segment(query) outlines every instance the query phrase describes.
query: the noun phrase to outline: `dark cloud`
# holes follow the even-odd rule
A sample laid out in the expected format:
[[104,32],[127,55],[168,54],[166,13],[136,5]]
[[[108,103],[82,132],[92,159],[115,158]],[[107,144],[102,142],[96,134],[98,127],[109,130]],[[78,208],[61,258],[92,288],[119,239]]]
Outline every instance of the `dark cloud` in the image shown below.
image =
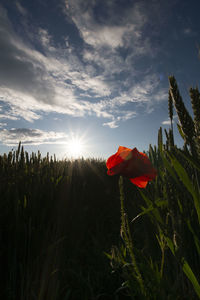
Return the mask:
[[13,128],[9,130],[9,133],[13,135],[14,137],[14,135],[19,136],[19,135],[22,136],[22,135],[25,136],[34,137],[38,137],[42,136],[43,132],[41,131],[36,130],[36,129],[20,128]]
[[20,140],[23,144],[32,144],[36,145],[41,144],[54,144],[58,143],[61,144],[65,143],[65,142],[67,135],[63,132],[45,131],[37,129],[23,128],[14,128],[10,129],[6,129],[0,130],[0,141],[5,144],[8,145],[15,145],[19,143]]
[[48,79],[47,80],[48,76],[44,65],[40,62],[36,60],[28,54],[25,47],[22,42],[16,37],[11,25],[7,17],[6,12],[1,6],[0,9],[0,74],[0,86],[10,88],[24,93],[29,94],[38,100],[47,103],[52,103],[54,96],[54,89]]

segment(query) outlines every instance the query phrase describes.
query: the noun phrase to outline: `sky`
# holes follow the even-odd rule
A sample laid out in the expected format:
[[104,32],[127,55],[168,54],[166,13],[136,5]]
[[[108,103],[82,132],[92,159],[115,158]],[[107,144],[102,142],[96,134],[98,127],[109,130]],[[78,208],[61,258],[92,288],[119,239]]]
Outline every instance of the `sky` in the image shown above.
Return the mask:
[[[168,106],[168,76],[174,75],[187,108],[191,111],[189,88],[199,86],[200,74],[200,21],[199,17],[200,1],[196,0],[89,0],[1,0],[0,5],[0,154],[7,153],[21,141],[27,151],[41,152],[44,157],[48,152],[55,155],[60,159],[71,157],[76,155],[85,157],[106,158],[115,153],[120,145],[131,148],[137,147],[139,151],[148,150],[149,144],[156,145],[158,129],[161,127],[169,129]],[[176,144],[181,145],[182,141],[176,130],[177,117],[175,113],[174,123]]]

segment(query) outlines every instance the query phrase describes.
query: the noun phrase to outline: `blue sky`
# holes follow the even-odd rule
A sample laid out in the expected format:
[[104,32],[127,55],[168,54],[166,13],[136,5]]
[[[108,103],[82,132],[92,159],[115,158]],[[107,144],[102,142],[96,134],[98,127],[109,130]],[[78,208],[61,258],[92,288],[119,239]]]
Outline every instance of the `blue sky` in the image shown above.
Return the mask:
[[[167,103],[168,99],[168,75],[175,75],[186,106],[191,110],[188,91],[191,86],[198,86],[200,78],[200,59],[199,55],[200,37],[200,1],[172,0],[168,1],[158,0],[58,0],[23,0],[19,1],[2,0],[0,6],[0,153],[7,152],[22,141],[27,151],[41,151],[44,156],[46,152],[55,153],[60,159],[70,155],[69,143],[75,138],[84,145],[80,154],[86,157],[106,158],[115,152],[119,145],[132,148],[137,147],[139,151],[147,150],[149,144],[157,144],[157,134],[159,127],[169,128]],[[177,135],[175,140],[177,144],[181,144],[181,138]]]

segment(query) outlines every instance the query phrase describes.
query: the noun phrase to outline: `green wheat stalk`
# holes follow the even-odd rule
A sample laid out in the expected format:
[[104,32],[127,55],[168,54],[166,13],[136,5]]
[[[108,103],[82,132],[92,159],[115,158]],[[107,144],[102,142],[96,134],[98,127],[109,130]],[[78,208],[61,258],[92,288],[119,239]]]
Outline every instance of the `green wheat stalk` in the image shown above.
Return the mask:
[[198,88],[193,89],[192,87],[190,90],[190,92],[191,102],[194,115],[194,125],[196,136],[196,142],[198,150],[199,153],[200,151],[200,94]]
[[179,91],[176,81],[174,76],[170,76],[169,79],[170,88],[169,91],[177,112],[181,128],[183,132],[185,141],[190,147],[192,155],[196,157],[196,149],[194,140],[195,136],[195,132],[194,123],[190,115],[185,106]]
[[172,96],[169,90],[168,101],[168,109],[171,126],[171,129],[173,133],[173,101]]

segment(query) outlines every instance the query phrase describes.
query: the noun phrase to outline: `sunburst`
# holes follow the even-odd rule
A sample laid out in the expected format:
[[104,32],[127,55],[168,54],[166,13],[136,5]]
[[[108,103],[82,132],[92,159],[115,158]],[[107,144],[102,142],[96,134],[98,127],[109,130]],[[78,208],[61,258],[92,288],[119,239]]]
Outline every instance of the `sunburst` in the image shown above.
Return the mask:
[[83,156],[84,152],[84,150],[85,146],[83,141],[81,137],[75,136],[77,137],[72,137],[68,140],[67,145],[67,154],[69,157],[76,158]]

